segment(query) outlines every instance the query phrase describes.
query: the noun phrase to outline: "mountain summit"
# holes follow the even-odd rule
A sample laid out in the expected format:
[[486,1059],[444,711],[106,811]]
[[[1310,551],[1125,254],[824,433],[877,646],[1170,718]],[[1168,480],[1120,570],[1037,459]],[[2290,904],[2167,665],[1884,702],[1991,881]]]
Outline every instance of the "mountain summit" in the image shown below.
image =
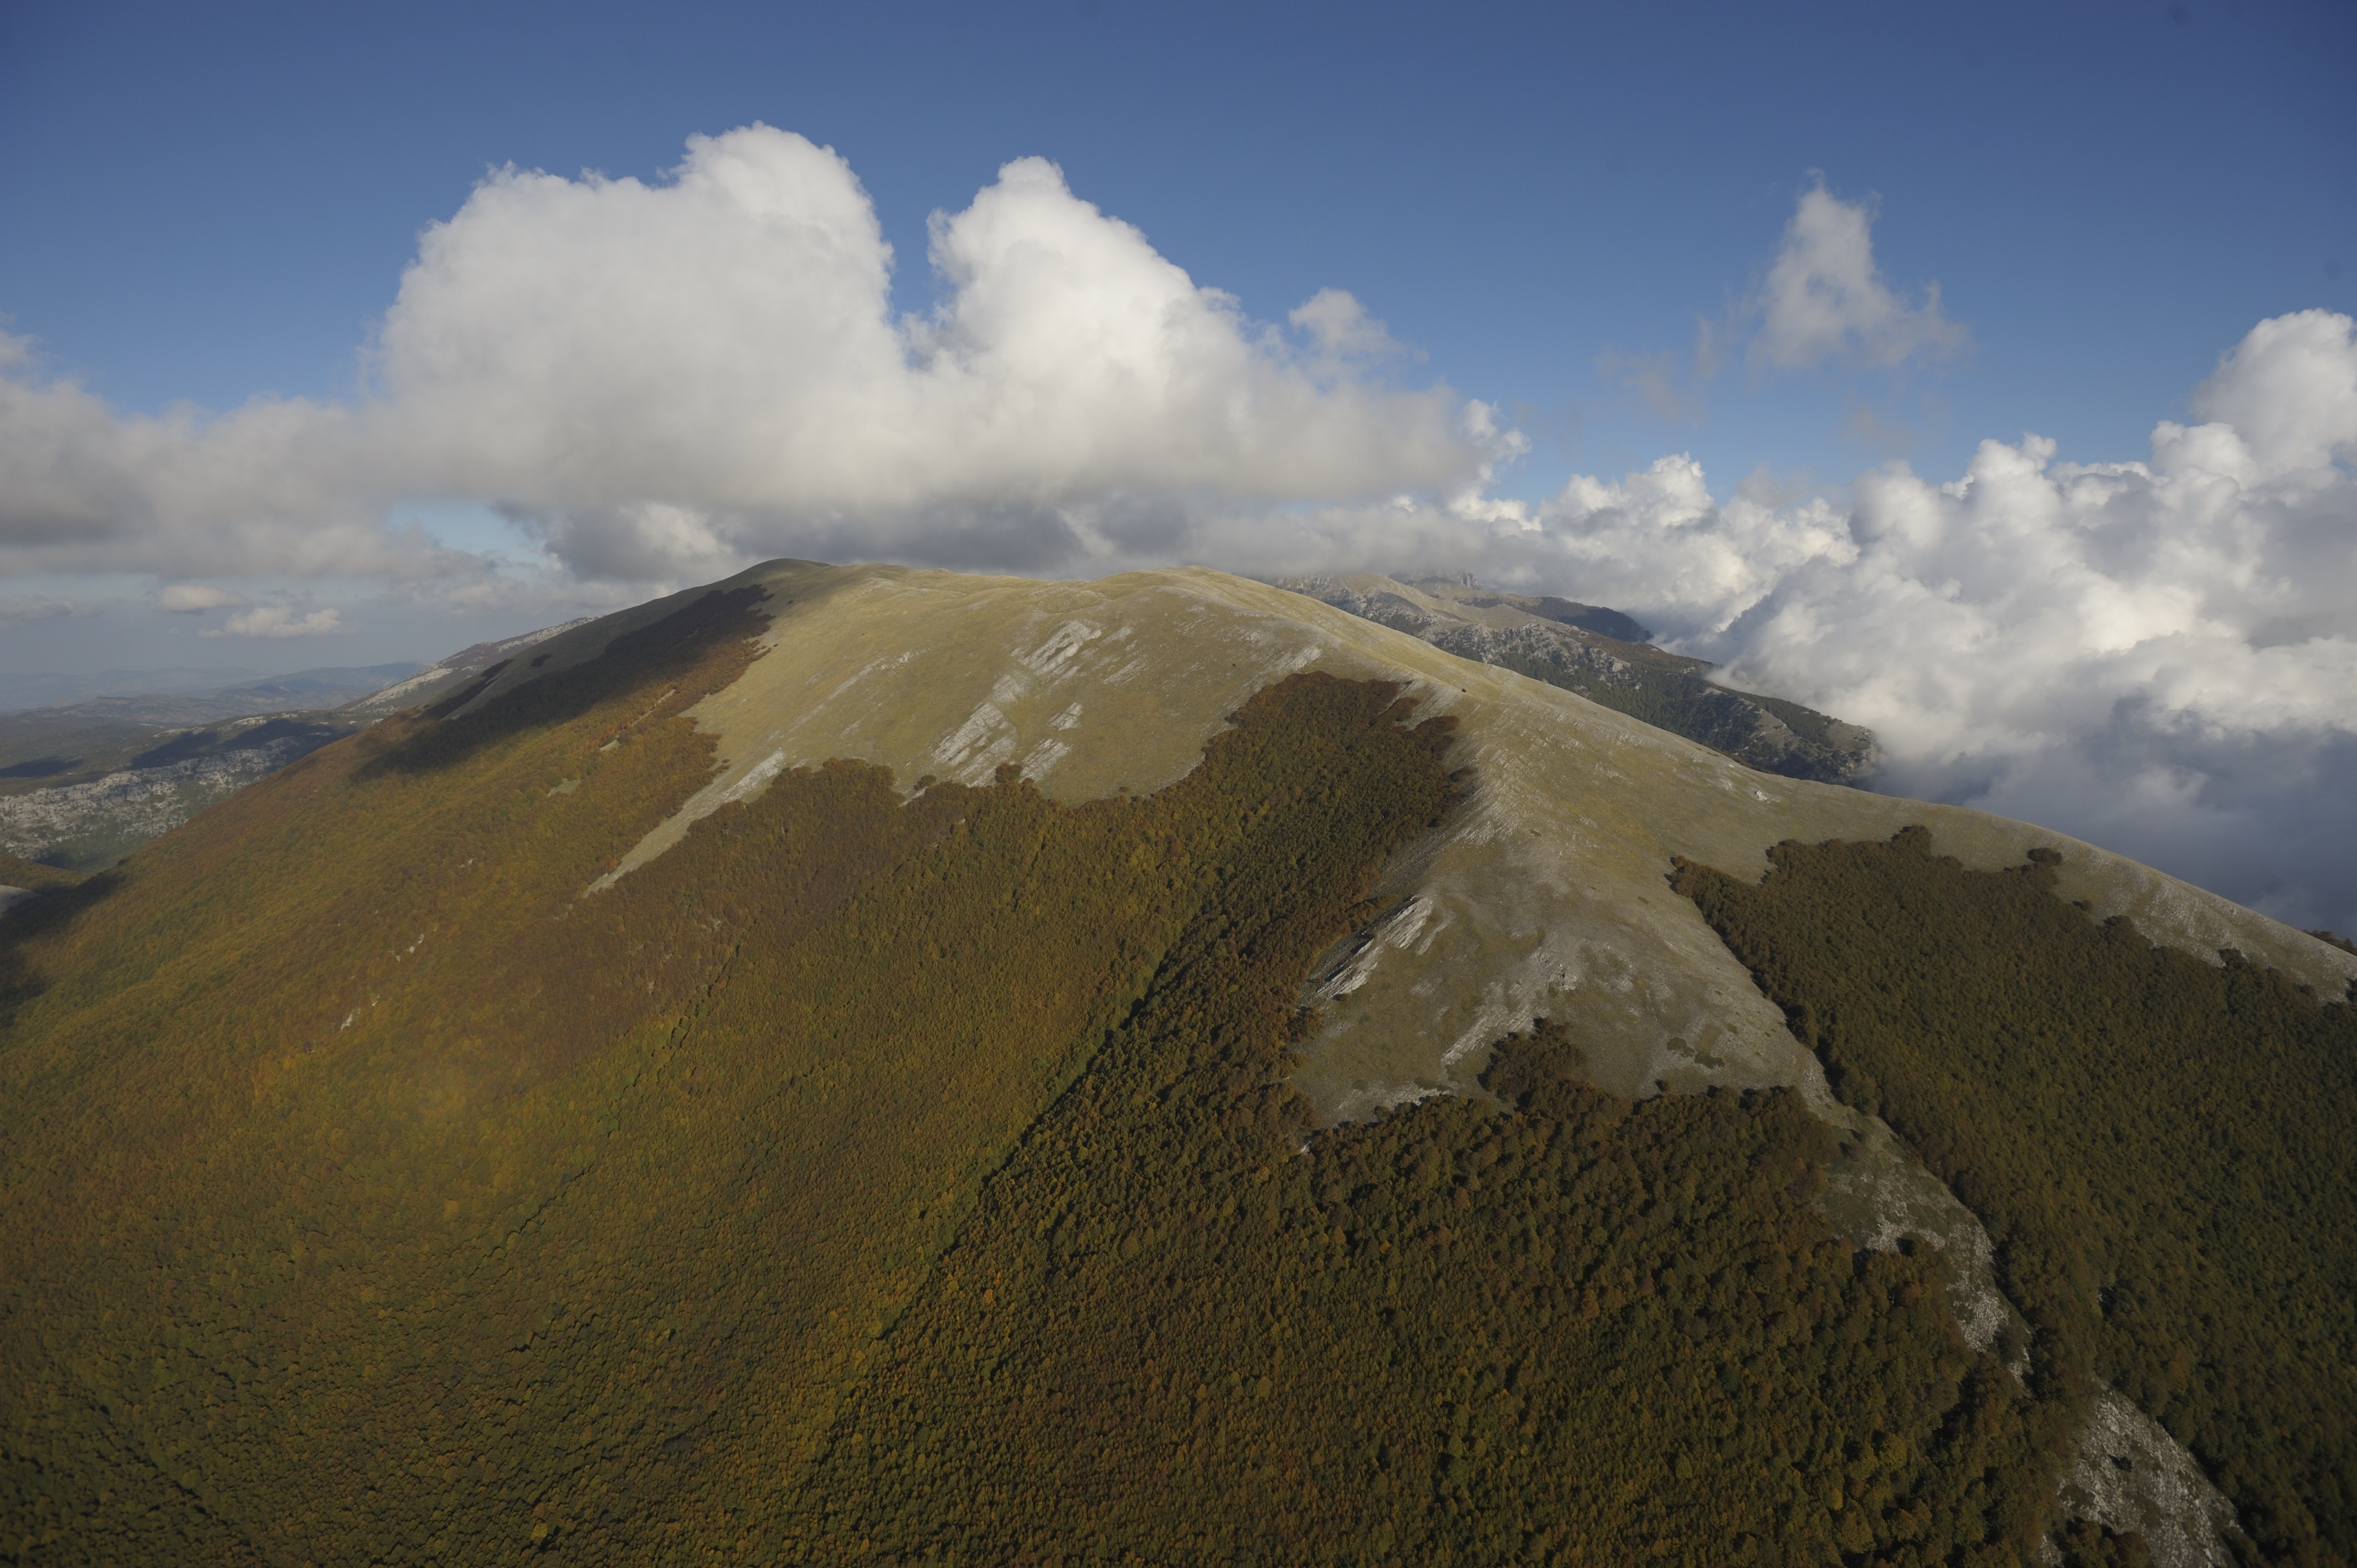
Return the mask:
[[1426,634],[1452,617],[1508,646],[1537,622],[1638,649],[1554,611],[1394,584],[1426,619],[1412,632],[1301,593],[1193,568],[1064,584],[788,561],[488,655],[404,693],[417,704],[309,754],[94,876],[39,892],[0,918],[0,1546],[32,1562],[974,1561],[2184,1563],[2350,1560],[2356,1392],[2352,1390],[2355,956],[2121,858],[2024,823],[1780,775]]

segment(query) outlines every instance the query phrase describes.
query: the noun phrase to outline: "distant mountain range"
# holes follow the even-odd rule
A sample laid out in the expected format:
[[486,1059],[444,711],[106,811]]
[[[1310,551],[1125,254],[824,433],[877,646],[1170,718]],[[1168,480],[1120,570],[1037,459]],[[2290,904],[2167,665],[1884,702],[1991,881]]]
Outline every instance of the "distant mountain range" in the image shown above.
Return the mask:
[[1276,585],[1410,634],[1474,661],[1518,671],[1710,746],[1764,772],[1828,782],[1863,784],[1872,774],[1878,752],[1869,731],[1787,701],[1718,686],[1706,679],[1711,664],[1653,648],[1651,631],[1623,612],[1549,596],[1526,596],[1491,591],[1468,575],[1438,574],[1397,579],[1372,575],[1279,579]]
[[[200,690],[117,692],[0,716],[0,853],[82,871],[97,869],[186,821],[204,808],[325,744],[580,621],[468,648],[429,667],[409,662],[309,670]],[[91,681],[134,685],[142,677],[187,678],[193,671],[112,671]]]
[[[104,865],[226,795],[356,726],[332,710],[416,672],[420,667],[407,662],[355,668],[325,668],[198,690],[116,693],[0,715],[0,852],[85,870]],[[187,676],[188,671],[116,672],[113,676]]]
[[[275,675],[233,667],[113,670],[82,674],[35,673],[0,674],[0,716],[29,710],[84,706],[112,699],[136,704],[164,699],[188,700],[217,699],[210,707],[155,708],[165,716],[151,721],[167,725],[191,714],[193,723],[277,708],[334,706],[354,695],[364,694],[420,668],[413,662],[361,667],[329,667]],[[135,706],[93,707],[93,713],[135,716],[145,711]]]

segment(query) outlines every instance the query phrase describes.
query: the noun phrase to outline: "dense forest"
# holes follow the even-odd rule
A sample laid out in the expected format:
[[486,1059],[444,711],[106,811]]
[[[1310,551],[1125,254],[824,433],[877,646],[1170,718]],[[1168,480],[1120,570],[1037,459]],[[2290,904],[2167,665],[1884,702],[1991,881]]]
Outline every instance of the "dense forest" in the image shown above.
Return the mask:
[[1935,854],[1920,827],[1883,843],[1781,844],[1760,885],[1688,865],[1675,877],[1822,1058],[1838,1094],[1883,1117],[1981,1217],[1996,1241],[2003,1285],[2034,1327],[2032,1387],[2075,1410],[2096,1378],[2118,1387],[2190,1448],[2236,1506],[2249,1547],[2269,1561],[2313,1564],[2357,1562],[2357,1005],[2318,996],[2229,950],[2214,964],[2149,943],[2125,920],[2096,921],[2054,894],[2053,850],[2010,873],[1976,873]]
[[853,1394],[802,1498],[804,1561],[1409,1563],[2030,1563],[2050,1518],[2061,1433],[1995,1360],[1965,1348],[1946,1311],[1938,1254],[1858,1253],[1813,1207],[1835,1140],[1788,1094],[1664,1096],[1633,1105],[1578,1081],[1580,1052],[1552,1026],[1501,1042],[1484,1081],[1504,1103],[1447,1098],[1310,1136],[1305,1102],[1266,1080],[1280,1065],[1298,947],[1225,954],[1207,931],[1127,1032],[1025,1140]]

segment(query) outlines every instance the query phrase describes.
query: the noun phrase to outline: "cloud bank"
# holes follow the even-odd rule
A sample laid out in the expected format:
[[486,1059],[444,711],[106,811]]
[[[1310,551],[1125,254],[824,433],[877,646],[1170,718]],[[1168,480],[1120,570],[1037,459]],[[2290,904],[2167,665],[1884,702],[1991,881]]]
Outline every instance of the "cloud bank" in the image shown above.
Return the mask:
[[404,495],[490,499],[526,524],[575,575],[634,581],[697,576],[785,550],[1047,569],[1151,551],[1173,506],[1322,502],[1464,484],[1508,446],[1445,388],[1406,390],[1383,379],[1390,340],[1347,294],[1325,290],[1294,313],[1294,337],[1247,321],[1231,296],[1196,285],[1132,228],[1071,195],[1055,166],[1034,157],[1009,163],[963,212],[934,215],[929,249],[942,301],[930,315],[895,319],[888,296],[893,258],[866,193],[842,159],[798,136],[758,125],[695,142],[667,184],[505,170],[487,179],[455,217],[428,230],[374,343],[372,395],[351,407],[266,400],[218,417],[121,418],[73,385],[38,381],[21,340],[0,346],[0,571],[135,569],[192,575],[365,573],[419,578],[464,569],[425,538],[380,528],[387,506]]
[[77,617],[91,613],[88,608],[67,600],[40,596],[20,596],[0,599],[0,619],[19,620],[43,620]]
[[1717,504],[1691,459],[1671,456],[1614,482],[1577,478],[1489,551],[1496,576],[1570,587],[1663,627],[1680,649],[1722,661],[1730,683],[1792,697],[1876,728],[1889,761],[1882,787],[1920,797],[1962,801],[2063,828],[2306,926],[2357,927],[2357,490],[2346,464],[2357,452],[2357,322],[2310,310],[2259,323],[2190,396],[2198,424],[2158,424],[2147,461],[2058,464],[2050,440],[1984,441],[1963,477],[1938,484],[1898,463],[1856,479],[1848,504],[1743,494]]
[[[1722,501],[1686,456],[1617,478],[1577,477],[1535,505],[1496,496],[1491,475],[1526,445],[1487,404],[1399,375],[1412,359],[1351,295],[1322,290],[1278,324],[1254,322],[1034,158],[1009,163],[964,210],[933,216],[927,249],[939,304],[914,317],[893,313],[894,258],[865,189],[833,151],[758,125],[698,141],[662,182],[500,170],[425,236],[370,349],[368,392],[347,403],[263,399],[229,413],[128,416],[40,370],[25,341],[0,337],[0,575],[133,570],[174,578],[361,578],[460,606],[513,602],[512,577],[385,520],[403,499],[485,500],[518,522],[576,589],[615,594],[703,579],[775,553],[1081,574],[1190,559],[1254,573],[1444,565],[1631,610],[1739,683],[1791,696],[1878,729],[1895,790],[1986,805],[2103,842],[2300,923],[2357,926],[2357,349],[2349,318],[2313,310],[2259,323],[2190,396],[2193,424],[2160,423],[2142,460],[2072,465],[2039,436],[1984,443],[1962,476],[1924,478],[1892,463],[1834,495],[1785,496],[1749,481]],[[1708,351],[1772,372],[1932,365],[1968,345],[1933,288],[1910,298],[1877,270],[1869,207],[1805,190],[1759,286]],[[214,635],[307,636],[341,630],[339,613],[186,584],[159,590],[159,609],[234,611]],[[1640,394],[1684,409],[1667,362],[1607,367]],[[5,615],[60,613],[29,598]]]

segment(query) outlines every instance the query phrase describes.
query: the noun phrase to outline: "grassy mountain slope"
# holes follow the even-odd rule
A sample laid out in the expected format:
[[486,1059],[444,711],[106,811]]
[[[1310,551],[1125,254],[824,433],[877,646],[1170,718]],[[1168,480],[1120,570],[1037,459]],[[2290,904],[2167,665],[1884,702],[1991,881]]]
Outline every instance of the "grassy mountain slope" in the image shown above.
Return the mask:
[[[1929,828],[1936,851],[1987,871],[2018,865],[2032,847],[2062,852],[2061,893],[2210,961],[2225,946],[2331,993],[2357,974],[2357,957],[2120,857],[2021,822],[1755,772],[1713,750],[1503,669],[1467,662],[1415,638],[1284,590],[1197,568],[1131,574],[1090,583],[1039,582],[891,567],[776,562],[730,580],[768,592],[767,656],[692,714],[716,746],[721,769],[687,807],[621,858],[624,868],[654,863],[699,812],[759,786],[777,770],[848,757],[891,768],[904,790],[927,775],[978,785],[1010,762],[1049,797],[1071,803],[1158,789],[1189,772],[1229,714],[1257,690],[1300,669],[1399,682],[1431,712],[1453,714],[1478,787],[1442,834],[1421,843],[1385,874],[1378,918],[1333,954],[1324,1029],[1306,1046],[1298,1081],[1329,1120],[1441,1087],[1471,1092],[1488,1043],[1541,1015],[1576,1019],[1598,1082],[1631,1096],[1652,1086],[1792,1087],[1830,1106],[1813,1063],[1695,908],[1662,883],[1673,854],[1756,876],[1777,842],[1886,838],[1914,823]],[[479,703],[593,654],[616,632],[664,612],[660,603],[552,638],[490,680]]]
[[0,885],[38,891],[70,886],[81,880],[80,875],[64,869],[0,854]]
[[490,665],[510,661],[534,646],[560,633],[587,624],[586,618],[470,646],[420,670],[414,666],[401,678],[371,688],[341,703],[338,713],[347,719],[372,721],[410,707],[428,704],[458,689]]

